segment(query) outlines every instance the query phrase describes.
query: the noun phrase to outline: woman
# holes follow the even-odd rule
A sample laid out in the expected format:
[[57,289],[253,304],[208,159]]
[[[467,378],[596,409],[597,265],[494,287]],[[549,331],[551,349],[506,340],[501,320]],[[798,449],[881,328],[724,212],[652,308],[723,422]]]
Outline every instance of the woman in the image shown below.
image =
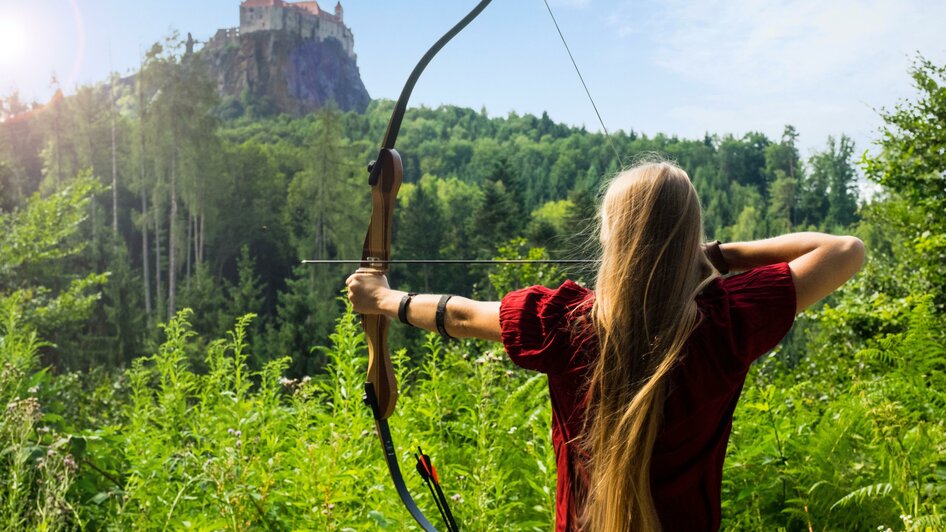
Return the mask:
[[[776,346],[789,330],[796,315],[846,282],[863,264],[865,252],[861,240],[815,233],[797,233],[755,242],[704,245],[699,198],[685,171],[668,163],[646,163],[619,174],[608,187],[600,211],[601,260],[594,292],[568,280],[556,289],[531,287],[507,294],[500,303],[428,295],[413,296],[389,288],[384,277],[359,272],[348,279],[349,297],[357,312],[399,315],[412,325],[452,336],[502,341],[512,361],[523,368],[548,373],[553,412],[553,441],[558,464],[556,530],[716,530],[720,526],[722,468],[734,411],[751,362]],[[721,278],[729,269],[745,273]]]

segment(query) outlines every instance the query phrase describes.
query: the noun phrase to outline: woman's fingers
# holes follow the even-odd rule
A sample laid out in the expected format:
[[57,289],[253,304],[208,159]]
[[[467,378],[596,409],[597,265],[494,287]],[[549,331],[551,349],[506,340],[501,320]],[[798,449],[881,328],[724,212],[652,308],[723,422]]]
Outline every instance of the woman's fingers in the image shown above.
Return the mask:
[[348,290],[347,296],[355,311],[364,314],[381,314],[380,303],[385,293],[390,290],[386,277],[377,271],[369,270],[359,270],[345,279]]

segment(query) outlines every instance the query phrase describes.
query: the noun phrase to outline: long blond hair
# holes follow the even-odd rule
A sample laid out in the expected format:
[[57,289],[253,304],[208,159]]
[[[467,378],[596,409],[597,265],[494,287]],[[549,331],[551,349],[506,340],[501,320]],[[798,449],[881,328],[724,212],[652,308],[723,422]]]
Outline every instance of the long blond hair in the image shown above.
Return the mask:
[[591,372],[588,408],[583,443],[588,459],[588,483],[582,513],[582,527],[594,531],[652,531],[661,529],[650,487],[651,459],[667,393],[667,375],[682,356],[686,341],[699,321],[695,297],[712,278],[714,271],[702,253],[703,230],[699,198],[685,171],[674,165],[662,162],[641,164],[619,174],[612,180],[602,200],[600,237],[602,252],[591,319],[599,342],[600,354]]

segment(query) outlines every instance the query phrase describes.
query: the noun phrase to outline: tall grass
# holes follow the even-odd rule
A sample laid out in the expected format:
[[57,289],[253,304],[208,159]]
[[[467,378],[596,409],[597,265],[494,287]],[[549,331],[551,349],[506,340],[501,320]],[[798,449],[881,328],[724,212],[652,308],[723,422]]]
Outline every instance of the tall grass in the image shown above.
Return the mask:
[[[18,324],[16,312],[6,309],[0,326],[0,396],[6,409],[0,428],[0,528],[12,530],[310,530],[415,529],[390,482],[370,414],[361,399],[366,359],[363,335],[350,308],[339,318],[329,346],[321,349],[330,362],[325,372],[298,380],[284,378],[289,358],[272,361],[258,371],[250,370],[247,332],[252,316],[239,319],[228,336],[208,344],[195,336],[189,325],[190,311],[182,311],[163,327],[166,339],[153,356],[141,358],[119,377],[97,372],[80,379],[72,375],[52,377],[36,366],[40,339]],[[789,369],[776,352],[754,366],[737,412],[724,475],[724,528],[734,530],[940,530],[946,501],[946,349],[943,324],[926,301],[917,302],[901,332],[886,335],[863,345],[813,338],[808,356]],[[417,352],[398,351],[394,356],[401,393],[391,425],[405,478],[418,504],[436,521],[435,503],[413,470],[412,456],[419,444],[432,455],[461,527],[470,530],[547,530],[553,525],[555,468],[550,439],[550,409],[545,377],[513,368],[497,345],[478,342],[445,343],[431,334]],[[817,318],[825,335],[838,328],[844,313],[828,307]]]

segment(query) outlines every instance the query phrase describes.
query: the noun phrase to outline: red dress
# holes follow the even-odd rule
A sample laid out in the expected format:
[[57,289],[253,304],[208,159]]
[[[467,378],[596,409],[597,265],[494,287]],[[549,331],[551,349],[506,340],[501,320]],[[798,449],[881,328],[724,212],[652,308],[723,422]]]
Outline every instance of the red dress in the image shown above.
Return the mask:
[[[686,352],[670,376],[670,391],[665,404],[663,422],[655,443],[651,472],[652,492],[664,531],[716,530],[720,527],[722,467],[732,423],[732,416],[751,362],[775,347],[792,326],[796,310],[795,287],[787,263],[780,263],[711,282],[696,299],[702,319],[687,343]],[[589,309],[594,292],[568,280],[557,289],[536,286],[509,293],[502,301],[500,316],[503,343],[512,361],[521,367],[547,373],[553,413],[552,436],[557,464],[556,531],[578,530],[577,508],[573,499],[573,484],[583,482],[576,443],[568,444],[581,432],[585,410],[584,396],[592,360],[598,355],[594,339],[570,334],[569,321],[575,309]]]

